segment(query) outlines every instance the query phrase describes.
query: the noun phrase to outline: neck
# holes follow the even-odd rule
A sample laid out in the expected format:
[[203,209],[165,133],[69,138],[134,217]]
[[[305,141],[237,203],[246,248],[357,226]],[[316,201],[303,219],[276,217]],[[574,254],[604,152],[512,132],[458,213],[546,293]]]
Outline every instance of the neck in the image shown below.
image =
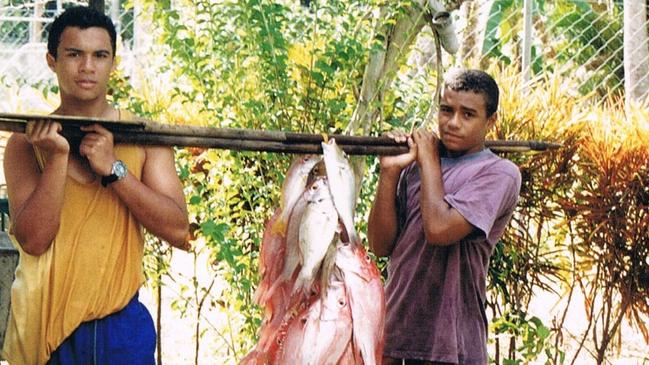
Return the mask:
[[464,156],[473,154],[478,153],[484,150],[485,148],[484,144],[480,147],[482,148],[475,149],[471,151],[467,150],[463,151],[453,151],[446,149],[446,147],[442,144],[444,143],[440,143],[440,156],[450,158],[458,158]]
[[80,101],[65,100],[66,98],[62,97],[61,105],[53,112],[54,114],[75,116],[95,118],[109,118],[114,117],[115,109],[109,104],[105,98],[91,101]]

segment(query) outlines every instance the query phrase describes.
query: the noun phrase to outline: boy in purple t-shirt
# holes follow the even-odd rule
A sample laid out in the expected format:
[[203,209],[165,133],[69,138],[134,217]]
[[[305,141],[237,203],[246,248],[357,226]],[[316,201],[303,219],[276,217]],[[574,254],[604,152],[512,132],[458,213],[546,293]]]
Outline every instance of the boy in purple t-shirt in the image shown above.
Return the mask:
[[484,144],[486,134],[496,121],[499,93],[497,83],[483,71],[459,69],[450,72],[445,79],[438,115],[439,137],[425,130],[418,130],[411,135],[397,132],[388,134],[398,141],[408,141],[410,152],[397,156],[383,156],[380,161],[381,171],[375,199],[369,219],[368,232],[370,247],[377,255],[390,257],[386,287],[387,314],[385,333],[384,365],[411,364],[487,364],[487,322],[484,303],[489,259],[495,245],[509,222],[518,199],[521,177],[516,165],[493,154]]

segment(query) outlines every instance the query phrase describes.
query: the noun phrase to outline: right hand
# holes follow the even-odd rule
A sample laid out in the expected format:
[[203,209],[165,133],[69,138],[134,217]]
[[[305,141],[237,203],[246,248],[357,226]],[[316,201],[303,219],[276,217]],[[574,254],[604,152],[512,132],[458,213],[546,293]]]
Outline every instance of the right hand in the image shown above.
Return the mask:
[[57,122],[43,120],[39,120],[34,122],[28,122],[26,128],[25,132],[28,142],[37,147],[48,155],[68,155],[70,148],[70,146],[67,140],[59,133],[62,129],[62,125]]
[[385,155],[380,157],[380,162],[381,170],[391,170],[400,171],[417,159],[417,146],[413,139],[411,134],[406,133],[402,131],[397,130],[388,132],[384,135],[393,139],[397,142],[402,143],[407,141],[409,148],[409,152],[399,155],[392,155],[394,156]]

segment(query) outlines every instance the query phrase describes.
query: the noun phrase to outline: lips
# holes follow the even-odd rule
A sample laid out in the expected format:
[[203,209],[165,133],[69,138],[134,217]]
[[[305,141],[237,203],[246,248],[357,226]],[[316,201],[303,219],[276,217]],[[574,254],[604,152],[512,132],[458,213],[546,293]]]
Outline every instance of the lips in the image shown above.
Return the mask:
[[463,138],[457,135],[445,132],[446,133],[443,133],[444,138],[447,139],[461,140]]
[[75,81],[78,86],[85,89],[88,89],[92,88],[96,85],[96,81],[92,80],[85,79],[81,79]]

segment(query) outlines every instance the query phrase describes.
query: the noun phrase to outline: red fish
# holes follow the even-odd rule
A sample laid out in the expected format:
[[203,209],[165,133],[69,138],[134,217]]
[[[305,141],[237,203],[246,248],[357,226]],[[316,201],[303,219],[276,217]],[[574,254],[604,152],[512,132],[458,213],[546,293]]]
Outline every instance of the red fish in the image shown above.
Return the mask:
[[353,323],[353,344],[360,354],[365,365],[372,365],[381,364],[384,343],[385,301],[383,286],[379,271],[363,247],[356,244],[339,244],[336,259],[336,266],[343,272],[343,278],[349,299]]
[[319,297],[307,308],[300,313],[288,328],[283,350],[278,360],[277,364],[332,365],[336,365],[347,348],[352,336],[352,325],[351,314],[344,284],[340,282],[331,282],[327,294],[323,299]]

